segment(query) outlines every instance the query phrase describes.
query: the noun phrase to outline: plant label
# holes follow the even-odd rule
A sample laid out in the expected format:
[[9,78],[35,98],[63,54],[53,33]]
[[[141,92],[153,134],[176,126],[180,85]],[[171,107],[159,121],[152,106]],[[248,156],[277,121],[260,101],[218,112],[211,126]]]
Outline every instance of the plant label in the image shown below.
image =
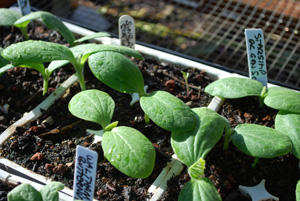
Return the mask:
[[135,48],[135,44],[136,40],[135,35],[135,24],[134,20],[131,16],[127,15],[124,15],[119,18],[119,35],[120,45],[132,48],[133,49]]
[[260,81],[263,85],[267,87],[267,77],[266,62],[265,55],[264,38],[263,33],[261,29],[246,29],[245,32],[246,40],[247,52],[248,62],[249,72],[250,78],[256,80]]
[[74,193],[74,200],[78,200],[91,201],[93,200],[96,173],[97,167],[98,153],[87,148],[78,145],[76,148],[76,152],[74,182],[74,187],[73,185]]
[[22,15],[26,15],[30,13],[31,11],[30,4],[29,0],[18,0],[18,5],[21,11]]

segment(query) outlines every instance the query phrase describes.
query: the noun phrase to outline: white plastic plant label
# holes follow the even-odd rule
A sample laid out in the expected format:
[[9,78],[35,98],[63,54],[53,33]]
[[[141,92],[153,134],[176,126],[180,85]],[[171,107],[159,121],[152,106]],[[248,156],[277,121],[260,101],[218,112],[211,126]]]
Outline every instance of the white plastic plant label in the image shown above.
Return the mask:
[[18,5],[21,11],[22,15],[26,15],[30,13],[31,11],[30,4],[29,0],[18,0]]
[[266,88],[267,86],[267,73],[266,66],[265,51],[264,40],[263,31],[260,29],[246,29],[245,32],[246,39],[247,53],[248,60],[249,74],[250,78],[253,79],[260,81]]
[[97,167],[98,153],[82,146],[78,145],[76,148],[76,152],[74,182],[74,187],[73,185],[74,193],[74,200],[77,200],[92,201],[93,199],[95,184],[96,173]]
[[120,45],[132,48],[133,50],[135,47],[136,38],[135,35],[135,24],[134,20],[131,16],[127,15],[124,15],[119,18],[119,33]]

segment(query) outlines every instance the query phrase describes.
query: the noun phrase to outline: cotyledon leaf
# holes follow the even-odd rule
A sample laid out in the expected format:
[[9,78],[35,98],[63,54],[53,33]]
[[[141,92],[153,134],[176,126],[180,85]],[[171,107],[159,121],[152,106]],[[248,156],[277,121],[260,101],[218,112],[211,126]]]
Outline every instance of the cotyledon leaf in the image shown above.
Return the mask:
[[86,90],[79,93],[74,96],[70,101],[68,107],[70,112],[75,116],[82,119],[93,122],[98,123],[104,128],[108,125],[109,125],[112,118],[115,106],[115,104],[112,98],[106,93],[95,89],[90,89],[92,90]]
[[91,34],[80,38],[74,41],[74,42],[79,43],[87,40],[103,37],[110,37],[110,34],[105,32],[96,32],[98,33]]
[[167,92],[163,91],[156,91],[146,96],[142,96],[140,100],[140,104],[143,110],[150,118],[153,122],[162,128],[171,131],[176,131],[181,132],[191,130],[195,128],[196,122],[196,116],[194,112],[182,101],[171,94]]
[[226,119],[214,111],[210,109],[205,107],[191,109],[195,112],[197,119],[196,126],[191,130],[182,132],[176,131],[172,132],[171,139],[171,144],[173,149],[175,153],[182,162],[189,167],[199,160],[200,158],[204,159],[209,152],[215,145],[219,141],[222,136],[224,131],[230,128],[230,125],[227,119]]
[[[85,50],[87,49],[97,44],[92,43],[89,43],[87,44],[82,44],[75,46],[69,49],[72,51],[72,52],[76,60],[80,59]],[[55,70],[71,62],[67,60],[55,60],[50,63],[47,69],[51,73]]]
[[102,51],[104,52],[99,52],[90,56],[88,62],[91,70],[95,76],[99,80],[110,87],[122,93],[136,93],[141,94],[145,93],[144,90],[144,81],[141,73],[138,67],[129,59],[123,55],[119,53],[111,51]]
[[68,42],[72,47],[75,39],[75,37],[73,34],[62,22],[59,18],[52,14],[48,12],[44,11],[35,11],[37,12],[33,12],[22,17],[15,22],[14,25],[20,28],[22,27],[26,27],[28,23],[32,20],[36,19],[41,18],[48,28],[58,31]]
[[247,78],[233,77],[228,77],[230,78],[225,78],[217,80],[208,85],[205,89],[205,92],[213,96],[216,96],[231,99],[240,98],[250,96],[260,96],[263,89],[263,85],[258,81]]
[[264,126],[253,124],[239,124],[235,129],[235,133],[231,136],[231,140],[233,144],[237,147],[243,152],[253,157],[264,158],[272,158],[286,154],[292,150],[292,145],[291,141],[288,136],[284,134],[277,130]]
[[43,201],[41,194],[32,186],[31,185],[26,183],[23,183],[16,187],[8,193],[7,197],[9,201],[26,201],[30,200],[39,201]]
[[292,142],[293,146],[292,151],[293,155],[300,159],[300,114],[290,113],[282,111],[278,111],[280,112],[276,115],[275,122],[275,129],[280,131],[288,136]]
[[21,13],[10,9],[4,8],[0,8],[0,26],[13,26],[15,21],[16,21],[20,18],[22,17]]
[[63,184],[59,182],[50,182],[52,183],[48,183],[45,187],[44,185],[40,190],[41,195],[44,201],[48,200],[49,201],[59,201],[59,195],[58,191],[64,189],[64,184]]
[[203,178],[195,179],[191,179],[184,187],[181,191],[179,195],[178,201],[187,201],[185,200],[192,201],[222,201],[222,200],[217,190],[212,182],[209,178],[201,177]]
[[144,60],[144,57],[137,51],[131,48],[125,46],[115,45],[107,45],[99,44],[101,45],[97,45],[90,48],[85,51],[82,57],[82,59],[81,63],[84,63],[89,56],[95,53],[105,51],[110,51],[118,53],[125,55],[134,57],[138,59]]
[[145,178],[149,176],[152,172],[154,167],[155,159],[155,152],[154,148],[152,144],[143,134],[136,130],[129,127],[121,126],[114,128],[110,131],[104,133],[102,141],[102,146],[105,156],[110,162],[115,167],[120,171],[127,175],[131,177],[138,178]]
[[264,100],[264,103],[268,106],[275,109],[280,110],[281,110],[293,113],[300,113],[300,93],[289,89],[281,88],[277,88],[273,87],[271,88],[270,88],[268,93]]
[[2,56],[7,60],[14,62],[21,63],[40,63],[49,62],[55,60],[68,60],[75,63],[75,59],[73,54],[70,49],[62,45],[50,42],[29,40],[29,41],[20,42],[12,45],[8,47],[1,52]]

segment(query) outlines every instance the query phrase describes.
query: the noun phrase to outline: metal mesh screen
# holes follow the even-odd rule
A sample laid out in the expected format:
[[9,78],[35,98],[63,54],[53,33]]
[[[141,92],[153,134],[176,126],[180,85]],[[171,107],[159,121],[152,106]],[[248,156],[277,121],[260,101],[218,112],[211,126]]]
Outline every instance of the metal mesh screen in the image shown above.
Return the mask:
[[88,28],[100,31],[107,31],[114,34],[118,34],[117,25],[119,16],[126,14],[131,15],[136,21],[136,35],[137,40],[143,42],[165,48],[230,69],[237,72],[242,72],[248,74],[246,47],[244,32],[245,28],[261,28],[264,32],[266,48],[266,57],[269,80],[293,88],[300,89],[300,67],[299,33],[298,32],[300,24],[299,16],[300,0],[204,0],[200,1],[192,0],[153,0],[149,1],[139,0],[112,0],[108,1],[104,0],[93,0],[89,1],[79,0],[67,0],[63,1],[55,0],[31,0],[31,5],[39,9],[49,11],[57,15],[77,22]]

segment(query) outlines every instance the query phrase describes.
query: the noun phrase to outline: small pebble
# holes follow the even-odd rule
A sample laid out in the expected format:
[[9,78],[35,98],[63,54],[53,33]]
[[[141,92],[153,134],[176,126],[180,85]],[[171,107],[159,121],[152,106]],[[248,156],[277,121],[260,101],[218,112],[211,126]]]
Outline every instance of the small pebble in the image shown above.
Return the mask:
[[64,175],[66,173],[67,169],[64,164],[59,164],[59,165],[53,168],[53,173],[61,175]]
[[40,161],[44,159],[44,157],[43,153],[38,152],[34,154],[30,159],[32,161]]

